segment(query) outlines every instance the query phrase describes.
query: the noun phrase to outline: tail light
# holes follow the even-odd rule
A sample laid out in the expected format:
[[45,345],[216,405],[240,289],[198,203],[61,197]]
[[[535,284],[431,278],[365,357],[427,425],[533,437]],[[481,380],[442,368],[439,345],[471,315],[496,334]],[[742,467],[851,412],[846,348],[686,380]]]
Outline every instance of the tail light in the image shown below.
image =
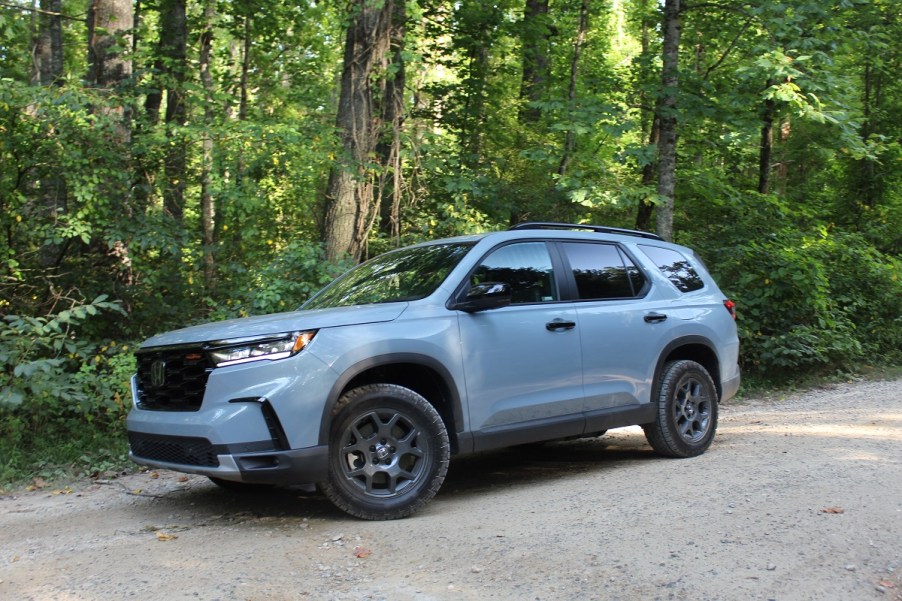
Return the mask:
[[725,307],[731,315],[734,320],[736,320],[737,316],[735,308],[736,308],[736,304],[733,300],[725,299],[723,303]]

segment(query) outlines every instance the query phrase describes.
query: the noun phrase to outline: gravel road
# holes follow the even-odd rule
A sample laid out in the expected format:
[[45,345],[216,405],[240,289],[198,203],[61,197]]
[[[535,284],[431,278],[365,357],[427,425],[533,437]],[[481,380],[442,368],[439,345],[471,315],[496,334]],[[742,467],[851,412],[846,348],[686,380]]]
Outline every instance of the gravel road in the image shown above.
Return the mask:
[[305,600],[693,600],[902,600],[902,380],[850,383],[784,397],[748,399],[722,406],[719,432],[711,449],[700,458],[664,460],[652,454],[638,427],[612,431],[602,438],[526,446],[452,460],[447,481],[433,502],[412,518],[391,522],[365,522],[346,517],[319,495],[289,490],[237,495],[220,490],[203,478],[161,471],[0,497],[0,600],[54,600],[185,599],[258,601]]

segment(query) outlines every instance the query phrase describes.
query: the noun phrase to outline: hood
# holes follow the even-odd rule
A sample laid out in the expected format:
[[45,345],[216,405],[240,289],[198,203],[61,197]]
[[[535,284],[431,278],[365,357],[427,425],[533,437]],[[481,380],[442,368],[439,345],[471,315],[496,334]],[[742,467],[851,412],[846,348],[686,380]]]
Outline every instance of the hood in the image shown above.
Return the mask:
[[140,348],[188,344],[282,333],[295,331],[391,321],[397,318],[407,308],[408,302],[294,311],[253,317],[233,319],[199,325],[155,335],[144,342]]

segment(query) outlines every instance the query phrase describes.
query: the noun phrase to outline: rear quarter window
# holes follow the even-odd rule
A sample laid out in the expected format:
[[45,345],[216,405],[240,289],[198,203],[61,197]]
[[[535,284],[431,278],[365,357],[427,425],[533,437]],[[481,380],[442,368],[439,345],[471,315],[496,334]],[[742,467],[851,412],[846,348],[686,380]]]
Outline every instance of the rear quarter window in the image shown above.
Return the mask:
[[704,282],[686,257],[678,251],[672,249],[648,245],[639,245],[640,250],[653,261],[658,268],[674,285],[680,291],[686,293],[704,288]]

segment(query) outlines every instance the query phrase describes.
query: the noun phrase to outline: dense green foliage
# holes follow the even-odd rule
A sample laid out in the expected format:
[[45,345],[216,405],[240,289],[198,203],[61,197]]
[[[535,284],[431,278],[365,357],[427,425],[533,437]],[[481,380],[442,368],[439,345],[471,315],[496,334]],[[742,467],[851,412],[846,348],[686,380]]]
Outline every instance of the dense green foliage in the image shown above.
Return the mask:
[[[348,265],[323,261],[327,181],[342,152],[336,125],[345,30],[362,6],[378,7],[382,1],[266,3],[239,0],[187,3],[185,56],[177,56],[171,10],[180,0],[143,3],[135,27],[96,31],[130,67],[119,80],[88,81],[86,0],[63,0],[59,42],[63,60],[49,80],[38,68],[39,47],[53,17],[33,10],[34,3],[13,0],[0,7],[0,479],[26,472],[55,448],[55,461],[79,463],[83,447],[121,453],[120,428],[129,402],[130,349],[150,333],[199,321],[292,309]],[[902,360],[902,82],[902,12],[893,0],[683,2],[674,239],[696,248],[738,308],[744,372],[771,380]],[[657,205],[655,110],[661,91],[661,4],[650,0],[555,0],[533,15],[524,0],[480,1],[407,1],[404,40],[393,40],[394,59],[371,77],[403,81],[403,118],[384,134],[398,143],[398,163],[390,166],[377,155],[365,167],[383,207],[397,203],[400,234],[394,234],[376,210],[365,254],[428,238],[503,227],[521,220],[560,220],[647,227],[641,208]],[[395,192],[378,184],[389,173]]]

